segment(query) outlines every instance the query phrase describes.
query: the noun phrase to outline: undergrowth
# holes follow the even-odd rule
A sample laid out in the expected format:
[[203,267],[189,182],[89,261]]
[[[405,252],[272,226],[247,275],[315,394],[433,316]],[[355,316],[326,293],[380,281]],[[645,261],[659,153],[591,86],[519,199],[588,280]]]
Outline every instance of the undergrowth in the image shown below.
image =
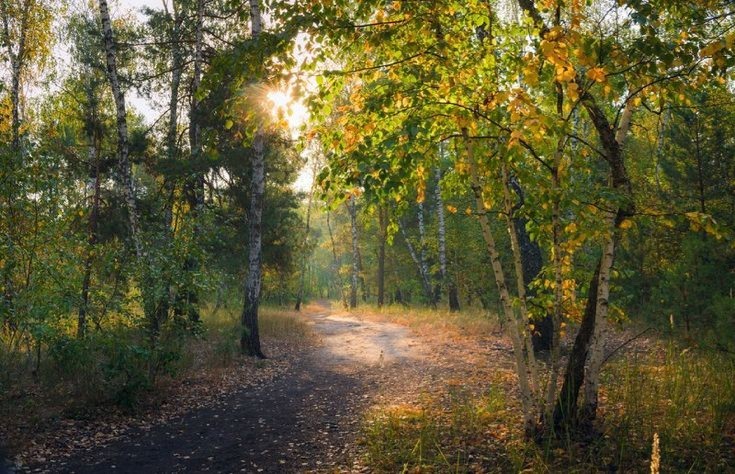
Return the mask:
[[435,333],[442,331],[448,331],[466,336],[483,337],[501,332],[502,328],[499,320],[495,314],[476,308],[467,308],[459,312],[451,312],[447,310],[435,310],[428,308],[408,308],[401,305],[390,305],[379,307],[373,305],[359,306],[356,311],[360,315],[379,320],[405,325],[420,333],[427,331]]
[[[130,325],[114,324],[91,331],[82,340],[74,336],[73,326],[56,328],[41,346],[23,347],[9,352],[0,340],[0,419],[6,432],[17,424],[37,426],[60,417],[86,418],[95,416],[111,407],[131,412],[156,402],[176,380],[185,380],[214,371],[227,369],[240,360],[239,343],[240,328],[238,311],[233,307],[221,307],[215,311],[208,307],[201,308],[201,322],[196,332],[171,322],[163,327],[156,348],[151,350],[145,331]],[[260,313],[261,333],[264,339],[273,339],[298,343],[310,337],[310,328],[303,317],[279,308],[262,307]]]
[[[656,433],[660,439],[661,472],[733,472],[735,468],[735,360],[730,354],[699,351],[678,348],[675,343],[653,343],[641,353],[621,353],[607,364],[601,391],[601,407],[597,428],[600,435],[582,442],[572,439],[557,439],[535,442],[524,439],[513,388],[494,378],[492,373],[483,374],[490,388],[480,395],[461,392],[445,387],[446,396],[439,400],[426,397],[416,406],[399,406],[376,408],[367,420],[363,431],[369,467],[381,472],[649,472],[653,438]],[[387,308],[379,311],[371,309],[372,316],[424,329],[479,330],[484,327],[495,328],[493,321],[486,317],[474,323],[471,315],[460,316],[450,313]]]

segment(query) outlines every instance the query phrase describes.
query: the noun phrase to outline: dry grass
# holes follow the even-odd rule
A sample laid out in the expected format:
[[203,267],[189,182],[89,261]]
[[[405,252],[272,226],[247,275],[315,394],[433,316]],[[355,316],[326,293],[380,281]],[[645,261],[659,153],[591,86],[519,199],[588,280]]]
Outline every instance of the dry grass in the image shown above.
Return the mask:
[[[501,383],[486,366],[475,375],[485,378],[487,386],[499,388],[484,394],[466,392],[461,396],[451,397],[452,392],[474,383],[468,380],[458,387],[443,381],[443,391],[450,394],[449,399],[425,401],[415,406],[381,408],[371,414],[364,430],[370,466],[381,472],[650,472],[654,433],[659,437],[661,472],[735,472],[735,360],[731,355],[678,349],[672,344],[666,351],[666,343],[655,341],[640,350],[620,354],[605,368],[599,422],[600,437],[583,443],[569,439],[553,440],[539,444],[524,440],[519,430],[513,390],[503,392]],[[499,328],[496,320],[478,312],[452,313],[422,309],[360,307],[355,313],[369,318],[407,325],[421,334],[456,333],[468,342],[497,332]]]
[[352,310],[355,314],[372,320],[390,322],[403,325],[409,327],[418,334],[445,334],[453,336],[470,337],[486,337],[492,334],[498,335],[503,332],[497,315],[475,308],[466,309],[460,312],[452,312],[442,309],[434,310],[427,308],[409,308],[399,305],[388,305],[381,308],[374,305],[364,305]]

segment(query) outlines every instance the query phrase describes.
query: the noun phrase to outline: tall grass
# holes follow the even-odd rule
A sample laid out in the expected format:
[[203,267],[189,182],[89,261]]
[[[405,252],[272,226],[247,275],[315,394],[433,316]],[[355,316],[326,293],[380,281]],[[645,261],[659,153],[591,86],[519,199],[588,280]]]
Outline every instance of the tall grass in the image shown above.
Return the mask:
[[[205,365],[227,366],[239,355],[239,341],[241,333],[240,312],[235,306],[214,308],[210,306],[202,309],[205,341],[203,349],[211,354],[203,361]],[[282,308],[266,306],[259,309],[259,332],[265,338],[277,339],[297,343],[302,343],[307,341],[312,337],[313,333],[307,321],[303,316]]]
[[399,305],[390,305],[379,307],[372,305],[359,306],[355,311],[359,315],[374,319],[400,324],[410,327],[419,333],[429,332],[436,333],[446,331],[473,337],[485,337],[492,334],[499,334],[502,330],[499,319],[496,314],[477,308],[468,308],[458,312],[453,312],[443,309],[434,310],[429,308],[409,308]]
[[735,469],[735,359],[731,355],[680,349],[671,344],[664,353],[658,356],[646,355],[621,358],[607,369],[605,384],[606,398],[605,423],[613,442],[612,448],[620,460],[641,458],[650,455],[650,443],[655,433],[659,434],[662,471],[718,472]]
[[[452,395],[453,387],[447,383],[443,389],[449,393],[449,398],[422,402],[414,406],[376,408],[366,423],[364,434],[369,465],[380,472],[473,472],[478,470],[496,472],[614,472],[650,472],[654,434],[658,434],[661,472],[735,472],[735,359],[731,354],[682,349],[673,344],[658,343],[650,344],[645,353],[620,354],[604,368],[601,393],[600,436],[587,444],[565,439],[548,441],[538,444],[525,440],[521,432],[513,391],[487,373],[488,383],[494,390],[479,396],[466,393],[460,397]],[[480,313],[454,313],[389,307],[381,309],[369,308],[368,317],[401,323],[425,331],[451,330],[471,335],[487,335],[499,328],[496,320]]]
[[431,400],[427,398],[419,405],[398,405],[376,410],[369,416],[364,429],[364,441],[367,453],[367,461],[370,468],[380,472],[485,472],[489,469],[496,471],[513,471],[517,463],[517,457],[508,449],[512,443],[505,444],[509,435],[506,426],[510,415],[506,409],[505,395],[502,390],[491,389],[477,398],[464,391],[452,391],[442,400]]

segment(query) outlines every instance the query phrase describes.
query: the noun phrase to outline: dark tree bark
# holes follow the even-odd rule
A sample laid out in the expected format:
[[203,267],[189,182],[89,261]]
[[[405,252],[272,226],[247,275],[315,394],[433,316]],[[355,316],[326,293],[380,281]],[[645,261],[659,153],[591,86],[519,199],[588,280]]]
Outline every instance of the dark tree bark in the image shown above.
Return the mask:
[[[516,212],[524,205],[524,193],[519,183],[515,178],[511,178],[510,184],[518,198],[518,202],[514,207],[514,214],[515,228],[519,243],[523,272],[524,283],[528,297],[533,297],[534,293],[530,286],[531,282],[540,274],[543,265],[541,249],[537,243],[532,241],[526,229],[527,219],[523,217],[517,216]],[[533,349],[537,352],[550,350],[552,345],[553,327],[552,315],[547,313],[541,320],[534,321],[535,329],[532,336]]]
[[89,290],[91,282],[92,266],[94,259],[94,248],[98,239],[98,222],[100,198],[100,137],[98,131],[97,120],[96,99],[90,91],[89,98],[92,109],[89,114],[90,125],[88,137],[90,141],[89,148],[89,180],[92,191],[90,210],[88,221],[88,246],[84,264],[84,273],[81,294],[81,302],[78,312],[77,337],[81,338],[85,336],[87,327],[87,319],[89,304]]
[[388,222],[387,209],[385,206],[380,206],[378,209],[379,227],[379,233],[378,237],[379,241],[378,256],[377,284],[378,288],[377,303],[380,308],[384,305],[385,281],[385,254],[387,234],[387,220]]
[[330,217],[330,213],[327,209],[326,216],[326,221],[331,244],[333,258],[332,269],[333,273],[337,275],[337,282],[339,294],[344,308],[346,309],[348,308],[348,304],[344,290],[344,285],[341,274],[339,273],[340,267],[339,259],[337,253],[336,249],[336,245],[333,234],[331,226]]
[[568,360],[561,390],[554,408],[553,417],[554,429],[560,433],[564,430],[572,428],[576,425],[578,406],[578,396],[584,380],[584,371],[590,344],[594,330],[595,313],[596,309],[600,266],[599,260],[590,282],[585,309],[580,327],[575,338],[574,344]]
[[305,225],[305,248],[302,256],[301,271],[299,282],[299,286],[295,303],[294,308],[296,311],[300,311],[304,294],[305,281],[307,261],[307,253],[310,234],[310,219],[312,203],[316,185],[316,174],[314,174],[313,182],[309,194],[307,205],[307,209]]
[[352,255],[352,269],[350,287],[350,295],[349,304],[350,308],[355,308],[357,305],[357,290],[359,274],[359,262],[358,239],[357,221],[356,198],[351,196],[347,204],[350,217],[351,227]]

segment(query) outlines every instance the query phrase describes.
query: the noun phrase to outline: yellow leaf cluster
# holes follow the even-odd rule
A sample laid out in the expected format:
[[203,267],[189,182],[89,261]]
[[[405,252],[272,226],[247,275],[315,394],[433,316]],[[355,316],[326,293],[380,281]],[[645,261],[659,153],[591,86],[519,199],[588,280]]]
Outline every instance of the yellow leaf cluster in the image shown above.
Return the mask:
[[587,77],[595,82],[602,83],[606,81],[606,74],[603,67],[596,67],[588,70],[586,74]]

